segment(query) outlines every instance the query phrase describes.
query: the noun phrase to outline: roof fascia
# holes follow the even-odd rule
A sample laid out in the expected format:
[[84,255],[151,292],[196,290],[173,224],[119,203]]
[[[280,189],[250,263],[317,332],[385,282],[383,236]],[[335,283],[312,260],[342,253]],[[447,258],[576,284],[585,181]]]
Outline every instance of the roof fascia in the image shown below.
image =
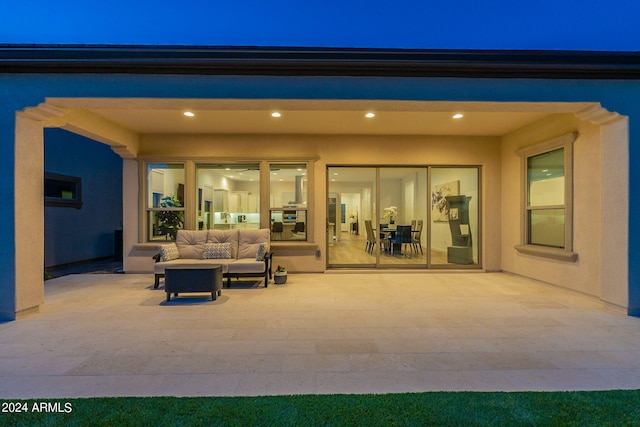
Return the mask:
[[0,73],[94,73],[228,75],[323,76],[441,77],[512,78],[579,79],[640,79],[640,52],[500,50],[442,50],[270,47],[149,46],[137,45],[0,45]]

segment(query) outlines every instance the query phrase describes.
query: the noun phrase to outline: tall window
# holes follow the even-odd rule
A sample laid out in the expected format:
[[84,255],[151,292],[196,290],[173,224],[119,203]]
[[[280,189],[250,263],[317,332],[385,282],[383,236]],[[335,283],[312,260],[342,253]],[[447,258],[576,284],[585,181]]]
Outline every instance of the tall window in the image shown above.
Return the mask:
[[197,175],[196,223],[198,229],[225,229],[252,228],[256,229],[260,227],[260,165],[256,163],[248,163],[244,164],[200,164],[196,165]]
[[148,240],[175,240],[178,230],[184,228],[185,210],[184,202],[185,174],[183,164],[151,164],[147,165],[147,210]]
[[308,207],[307,202],[308,188],[307,163],[284,164],[274,163],[270,165],[270,208],[271,240],[307,240],[308,218]]
[[573,143],[578,135],[574,132],[544,143],[522,149],[517,152],[522,158],[525,196],[523,226],[523,244],[515,247],[520,251],[525,253],[553,258],[566,261],[575,261],[577,255],[573,253],[572,218],[572,173],[572,161]]
[[560,248],[565,248],[566,211],[565,206],[565,186],[564,147],[526,158],[527,160],[527,243],[532,244]]

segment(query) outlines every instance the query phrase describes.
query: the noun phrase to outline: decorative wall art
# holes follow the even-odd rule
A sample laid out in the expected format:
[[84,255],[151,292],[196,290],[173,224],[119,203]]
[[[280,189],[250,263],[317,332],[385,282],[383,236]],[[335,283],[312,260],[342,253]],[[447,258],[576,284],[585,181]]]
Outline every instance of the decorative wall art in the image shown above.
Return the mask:
[[433,222],[449,222],[449,207],[445,197],[451,195],[459,195],[460,189],[460,180],[449,182],[432,186],[432,192],[431,196],[432,206],[432,218]]

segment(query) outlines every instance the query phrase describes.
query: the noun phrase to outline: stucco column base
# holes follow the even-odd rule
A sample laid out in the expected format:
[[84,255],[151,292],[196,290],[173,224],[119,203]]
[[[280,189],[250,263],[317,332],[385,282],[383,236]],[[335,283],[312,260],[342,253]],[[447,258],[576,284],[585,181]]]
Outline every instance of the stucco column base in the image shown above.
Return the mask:
[[25,309],[15,312],[0,312],[0,321],[11,321],[16,320],[27,317],[33,314],[40,312],[40,305]]

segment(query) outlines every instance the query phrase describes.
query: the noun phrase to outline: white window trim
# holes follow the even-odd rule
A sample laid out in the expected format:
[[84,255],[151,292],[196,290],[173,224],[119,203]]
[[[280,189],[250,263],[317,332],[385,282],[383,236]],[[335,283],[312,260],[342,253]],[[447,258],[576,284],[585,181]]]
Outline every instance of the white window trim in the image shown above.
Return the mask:
[[[576,262],[579,255],[573,251],[573,144],[579,135],[577,131],[575,131],[547,141],[517,150],[516,154],[521,158],[522,189],[521,194],[521,243],[513,247],[519,252],[528,255],[568,262]],[[527,158],[553,150],[564,147],[565,189],[565,201],[564,205],[565,213],[565,248],[554,248],[528,243],[528,210],[527,203],[529,191],[527,169]]]

